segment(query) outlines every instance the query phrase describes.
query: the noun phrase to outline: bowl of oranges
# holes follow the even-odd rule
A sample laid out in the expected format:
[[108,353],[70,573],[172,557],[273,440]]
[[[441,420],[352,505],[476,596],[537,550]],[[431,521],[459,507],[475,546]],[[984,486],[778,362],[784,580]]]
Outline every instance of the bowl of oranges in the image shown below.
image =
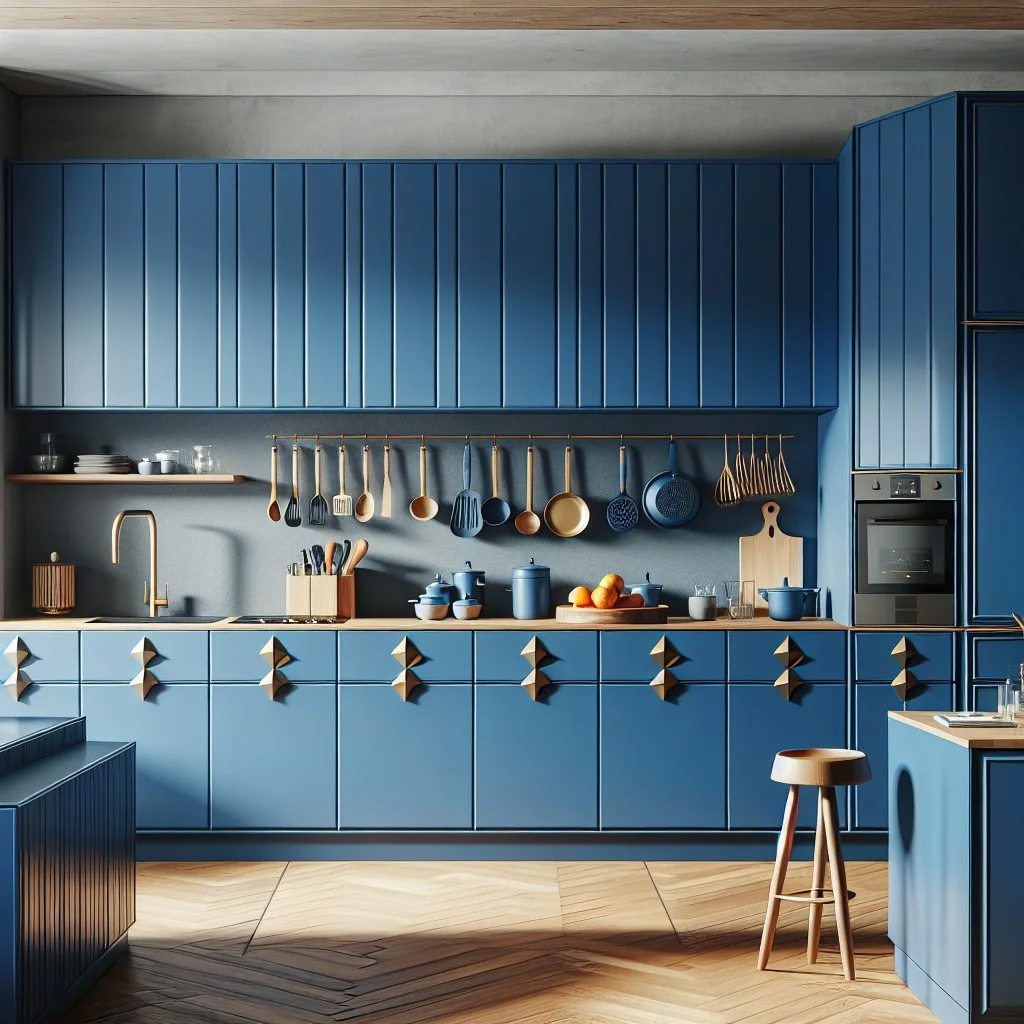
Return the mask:
[[583,585],[576,586],[569,593],[567,604],[556,607],[556,617],[557,621],[584,623],[662,623],[667,621],[667,607],[663,605],[652,607],[645,607],[642,595],[634,593],[626,593],[623,577],[614,573],[606,573],[593,588]]

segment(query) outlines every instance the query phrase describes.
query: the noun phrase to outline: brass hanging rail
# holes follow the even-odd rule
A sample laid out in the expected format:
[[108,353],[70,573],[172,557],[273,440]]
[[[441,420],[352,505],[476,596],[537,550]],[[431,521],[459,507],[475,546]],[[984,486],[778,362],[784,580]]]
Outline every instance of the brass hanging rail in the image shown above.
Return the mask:
[[359,432],[344,433],[312,433],[308,434],[286,433],[265,435],[269,440],[334,440],[355,441],[360,440],[409,441],[442,440],[458,441],[479,440],[526,440],[533,441],[550,440],[559,441],[596,440],[611,441],[634,440],[682,440],[721,441],[723,436],[748,438],[752,436],[758,439],[767,437],[771,439],[792,440],[795,435],[772,432],[724,431],[712,434],[689,434],[673,433],[639,434],[624,433],[590,434],[561,433],[557,434],[512,434],[492,431],[485,433],[462,433],[440,434],[423,433],[407,434],[370,434]]

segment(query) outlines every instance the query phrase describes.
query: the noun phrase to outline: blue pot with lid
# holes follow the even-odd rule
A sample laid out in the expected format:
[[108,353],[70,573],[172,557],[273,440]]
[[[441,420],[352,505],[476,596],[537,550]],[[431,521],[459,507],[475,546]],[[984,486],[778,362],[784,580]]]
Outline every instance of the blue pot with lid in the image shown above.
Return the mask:
[[486,584],[485,571],[473,569],[470,561],[465,561],[465,570],[459,570],[452,573],[454,587],[460,600],[467,600],[477,602],[482,605],[484,601],[484,589]]
[[532,557],[529,564],[512,568],[512,585],[509,589],[512,594],[513,616],[518,619],[538,619],[551,617],[551,596],[550,567],[536,564]]
[[806,614],[808,605],[812,605],[821,588],[789,586],[789,577],[785,577],[781,586],[770,588],[759,588],[758,594],[768,602],[769,615],[772,619],[782,621],[795,621],[800,619]]
[[626,584],[626,589],[633,594],[640,594],[643,598],[645,607],[656,607],[661,604],[663,585],[659,583],[652,583],[650,579],[650,572],[645,574],[645,582],[641,583]]

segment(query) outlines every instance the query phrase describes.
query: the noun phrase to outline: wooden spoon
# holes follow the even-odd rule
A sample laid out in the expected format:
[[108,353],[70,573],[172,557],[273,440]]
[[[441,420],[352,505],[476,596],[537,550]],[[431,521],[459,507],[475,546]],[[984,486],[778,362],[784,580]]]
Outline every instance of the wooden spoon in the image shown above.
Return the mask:
[[278,500],[278,447],[275,443],[272,447],[271,472],[271,489],[270,500],[267,510],[268,518],[273,522],[279,522],[281,518],[281,512]]
[[516,530],[522,535],[533,535],[539,531],[541,523],[540,518],[533,510],[534,452],[533,446],[529,446],[527,450],[527,483],[526,508],[518,514],[514,522]]
[[355,519],[361,523],[367,522],[374,515],[375,505],[374,497],[369,490],[370,446],[366,443],[363,450],[363,466],[364,488],[362,493],[357,497],[354,508]]
[[426,494],[426,459],[427,449],[425,445],[421,444],[419,460],[420,460],[420,494],[410,502],[409,510],[413,518],[422,521],[433,519],[438,513],[438,503]]
[[359,538],[352,547],[352,552],[350,558],[343,567],[342,574],[348,576],[353,575],[354,570],[359,563],[365,556],[368,550],[368,543],[365,539]]

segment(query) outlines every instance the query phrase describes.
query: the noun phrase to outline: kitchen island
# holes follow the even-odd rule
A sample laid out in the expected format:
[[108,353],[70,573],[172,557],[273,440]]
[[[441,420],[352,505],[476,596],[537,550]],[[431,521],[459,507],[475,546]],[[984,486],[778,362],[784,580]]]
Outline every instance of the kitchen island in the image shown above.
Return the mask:
[[1024,973],[1020,965],[1020,922],[1024,917],[1024,889],[1019,883],[1024,847],[1024,728],[947,728],[934,721],[932,712],[889,712],[889,935],[895,945],[896,972],[944,1024],[956,1024],[995,1019],[1007,1024],[1024,1022]]

